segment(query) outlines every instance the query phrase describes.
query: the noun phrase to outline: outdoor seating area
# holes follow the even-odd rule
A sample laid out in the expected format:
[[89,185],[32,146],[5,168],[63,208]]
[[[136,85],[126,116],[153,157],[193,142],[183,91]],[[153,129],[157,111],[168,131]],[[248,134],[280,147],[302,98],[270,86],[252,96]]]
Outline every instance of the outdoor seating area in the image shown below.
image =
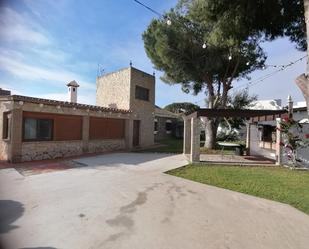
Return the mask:
[[[203,117],[209,118],[218,117],[242,117],[248,119],[247,126],[247,131],[246,146],[247,156],[251,154],[251,129],[250,124],[255,123],[256,118],[258,121],[263,120],[267,121],[272,120],[276,120],[288,114],[288,110],[267,110],[229,109],[216,109],[218,110],[204,108],[206,109],[200,109],[193,113],[184,117],[184,138],[183,151],[184,155],[186,155],[190,162],[201,162],[200,153],[200,118]],[[276,154],[276,164],[280,159],[280,139],[277,139],[276,146],[277,149]],[[230,143],[221,143],[222,148],[231,146],[234,147],[239,147],[234,144]],[[280,138],[280,132],[281,131],[277,130],[277,137]],[[204,160],[208,161],[208,156],[203,156]],[[254,156],[259,155],[257,154],[253,154]],[[258,156],[264,156],[263,154]]]

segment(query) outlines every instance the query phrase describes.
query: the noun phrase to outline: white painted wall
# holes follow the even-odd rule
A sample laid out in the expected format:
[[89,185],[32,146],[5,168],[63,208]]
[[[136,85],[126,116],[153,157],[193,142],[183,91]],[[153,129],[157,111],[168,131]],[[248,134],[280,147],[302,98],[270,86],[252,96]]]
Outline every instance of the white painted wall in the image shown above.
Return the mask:
[[258,131],[258,125],[256,124],[250,124],[250,155],[259,156],[263,156],[267,158],[275,160],[275,151],[271,150],[264,149],[259,147],[261,133]]

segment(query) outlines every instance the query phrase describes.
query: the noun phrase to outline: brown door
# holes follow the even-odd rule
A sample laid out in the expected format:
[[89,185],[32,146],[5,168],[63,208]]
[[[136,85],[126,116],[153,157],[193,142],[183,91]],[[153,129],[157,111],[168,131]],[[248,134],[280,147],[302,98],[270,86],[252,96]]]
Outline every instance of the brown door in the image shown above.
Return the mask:
[[134,120],[133,125],[133,145],[134,147],[139,146],[140,125],[140,120]]

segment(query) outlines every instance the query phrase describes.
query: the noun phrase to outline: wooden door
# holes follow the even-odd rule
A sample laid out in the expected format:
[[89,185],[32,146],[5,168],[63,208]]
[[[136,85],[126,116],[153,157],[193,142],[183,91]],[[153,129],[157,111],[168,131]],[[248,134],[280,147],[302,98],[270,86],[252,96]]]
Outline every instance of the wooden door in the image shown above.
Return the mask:
[[134,120],[133,125],[133,146],[135,147],[139,146],[140,134],[140,120]]

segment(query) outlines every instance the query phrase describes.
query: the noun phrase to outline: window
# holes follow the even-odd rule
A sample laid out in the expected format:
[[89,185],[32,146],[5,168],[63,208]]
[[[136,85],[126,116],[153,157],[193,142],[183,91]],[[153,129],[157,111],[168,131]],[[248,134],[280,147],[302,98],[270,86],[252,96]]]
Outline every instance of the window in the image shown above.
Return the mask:
[[24,126],[23,139],[26,140],[39,140],[37,141],[44,140],[52,140],[53,120],[49,119],[41,119],[29,118],[25,118],[24,121]]
[[154,121],[154,134],[157,134],[158,132],[158,122],[156,118]]
[[135,98],[138,99],[142,100],[149,101],[149,89],[138,86],[136,86],[135,93]]
[[172,124],[171,120],[166,120],[165,129],[166,129],[166,133],[169,134],[171,133],[172,129]]
[[5,139],[9,139],[9,116],[8,118],[9,113],[3,113],[3,131],[2,138]]

